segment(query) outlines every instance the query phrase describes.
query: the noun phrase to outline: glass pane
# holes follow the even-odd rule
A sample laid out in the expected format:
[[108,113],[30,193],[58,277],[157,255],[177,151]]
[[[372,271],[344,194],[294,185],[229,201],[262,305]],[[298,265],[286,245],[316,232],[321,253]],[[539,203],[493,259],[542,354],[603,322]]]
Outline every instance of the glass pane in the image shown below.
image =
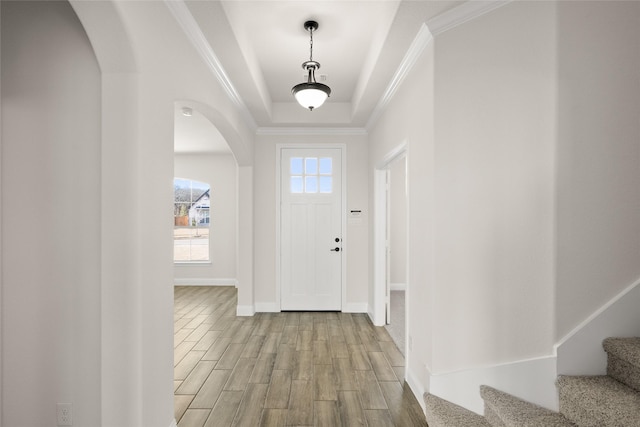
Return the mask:
[[301,176],[292,176],[290,180],[291,192],[292,193],[302,193],[303,191],[303,181]]
[[209,256],[209,232],[208,228],[199,228],[197,227],[191,231],[193,231],[191,238],[191,261],[203,261],[208,260]]
[[192,181],[192,202],[193,202],[199,199],[202,195],[208,191],[209,191],[209,185],[206,183],[204,183],[196,181]]
[[317,193],[318,191],[318,177],[316,176],[306,176],[305,179],[305,192],[308,193]]
[[174,203],[174,226],[189,226],[189,208],[190,204],[186,203]]
[[293,175],[302,175],[303,173],[303,163],[302,158],[291,158],[290,161],[290,174]]
[[332,173],[332,158],[321,158],[319,163],[320,169],[320,174],[325,175],[331,175]]
[[190,261],[190,252],[191,230],[187,228],[174,228],[174,261]]
[[314,175],[318,173],[318,159],[316,158],[305,158],[305,174],[312,175]]
[[330,176],[322,176],[318,179],[320,179],[320,192],[323,193],[331,193],[332,191],[332,177]]
[[174,178],[174,202],[184,202],[191,203],[191,182],[192,181],[178,178]]

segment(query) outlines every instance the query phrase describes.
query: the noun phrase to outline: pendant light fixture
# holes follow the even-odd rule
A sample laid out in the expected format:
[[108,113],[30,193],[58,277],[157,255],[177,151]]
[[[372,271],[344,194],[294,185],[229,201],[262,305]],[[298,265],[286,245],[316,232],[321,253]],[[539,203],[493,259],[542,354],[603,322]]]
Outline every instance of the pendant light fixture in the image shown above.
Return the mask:
[[316,108],[321,106],[330,95],[331,89],[326,85],[321,83],[317,83],[315,77],[315,71],[320,68],[320,63],[313,60],[313,32],[318,29],[318,23],[315,21],[305,21],[304,26],[305,30],[309,31],[310,35],[310,59],[302,64],[302,68],[308,73],[307,81],[294,86],[292,89],[292,93],[300,105],[307,108],[311,111]]

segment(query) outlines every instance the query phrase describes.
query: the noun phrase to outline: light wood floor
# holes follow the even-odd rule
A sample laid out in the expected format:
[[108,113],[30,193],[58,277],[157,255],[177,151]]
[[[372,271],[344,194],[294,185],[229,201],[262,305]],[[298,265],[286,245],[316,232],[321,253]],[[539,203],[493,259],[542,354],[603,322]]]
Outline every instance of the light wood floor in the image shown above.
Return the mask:
[[236,291],[234,287],[175,287],[175,388],[175,415],[179,427],[266,426],[427,426],[425,418],[417,401],[404,381],[404,359],[383,327],[374,327],[365,314],[322,312],[259,313],[252,317],[235,317]]

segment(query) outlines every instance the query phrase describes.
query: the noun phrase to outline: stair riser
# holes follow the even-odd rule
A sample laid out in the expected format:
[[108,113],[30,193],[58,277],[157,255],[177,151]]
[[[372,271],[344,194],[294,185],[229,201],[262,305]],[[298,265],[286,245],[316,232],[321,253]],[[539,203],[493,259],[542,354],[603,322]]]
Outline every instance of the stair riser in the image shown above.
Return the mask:
[[494,412],[490,406],[486,404],[485,405],[484,415],[485,419],[490,423],[492,427],[506,427],[506,426],[499,417],[496,412]]
[[576,404],[560,391],[560,411],[567,419],[581,427],[605,427],[600,421],[595,418],[588,412]]
[[640,392],[640,368],[634,366],[623,360],[609,354],[608,357],[607,370],[607,374],[615,379],[632,388]]

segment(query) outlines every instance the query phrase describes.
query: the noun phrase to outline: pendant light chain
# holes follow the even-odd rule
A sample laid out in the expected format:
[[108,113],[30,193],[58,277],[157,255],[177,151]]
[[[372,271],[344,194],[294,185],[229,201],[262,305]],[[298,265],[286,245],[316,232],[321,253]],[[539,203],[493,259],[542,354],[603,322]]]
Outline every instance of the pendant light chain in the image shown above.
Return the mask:
[[311,28],[309,29],[310,33],[310,61],[313,61],[313,28]]

